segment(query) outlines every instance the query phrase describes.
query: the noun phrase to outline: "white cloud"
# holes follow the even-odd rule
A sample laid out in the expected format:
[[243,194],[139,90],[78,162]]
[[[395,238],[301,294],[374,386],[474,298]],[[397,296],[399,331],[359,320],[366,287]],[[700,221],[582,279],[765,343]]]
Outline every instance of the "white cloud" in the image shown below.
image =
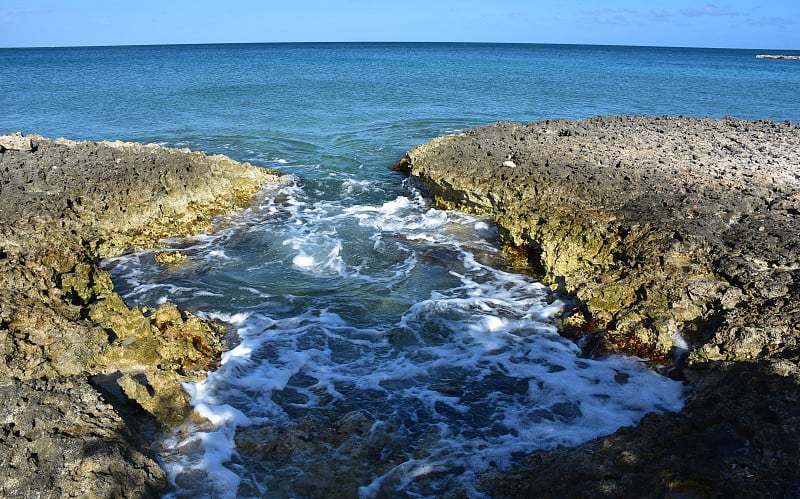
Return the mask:
[[670,18],[672,14],[668,11],[664,9],[653,9],[655,10],[651,10],[649,14],[651,18],[659,20],[665,20]]
[[793,19],[789,19],[781,17],[756,17],[758,18],[748,19],[746,23],[753,25],[758,25],[779,27],[795,25],[799,22]]
[[723,7],[718,7],[713,4],[705,4],[707,5],[697,8],[696,7],[681,10],[681,13],[686,16],[692,17],[707,16],[737,16],[741,14],[731,9]]
[[592,23],[601,24],[623,24],[628,23],[631,17],[637,17],[641,14],[635,10],[620,8],[601,8],[582,12],[584,17]]

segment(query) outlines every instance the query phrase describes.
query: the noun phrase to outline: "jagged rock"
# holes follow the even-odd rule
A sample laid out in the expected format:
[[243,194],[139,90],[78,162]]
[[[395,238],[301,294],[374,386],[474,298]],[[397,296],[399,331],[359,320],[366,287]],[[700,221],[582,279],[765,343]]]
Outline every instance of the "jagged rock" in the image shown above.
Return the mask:
[[[800,388],[800,124],[640,116],[548,121],[526,124],[504,122],[433,140],[408,152],[394,168],[412,176],[437,206],[494,216],[507,249],[526,259],[555,290],[571,295],[579,304],[560,330],[582,344],[587,355],[621,350],[672,365],[671,376],[686,380],[692,391],[681,413],[646,417],[641,424],[571,449],[557,449],[532,455],[527,466],[486,478],[485,489],[491,495],[501,497],[717,497],[740,495],[752,497],[800,497],[800,434],[797,408]],[[517,168],[500,167],[495,158],[508,158]]]
[[0,135],[0,153],[7,150],[22,151],[30,151],[33,146],[30,137],[23,136],[21,132],[16,134],[6,135]]
[[112,406],[103,400],[97,390],[82,377],[56,378],[45,379],[5,379],[0,382],[0,462],[3,478],[0,484],[0,496],[9,498],[116,497],[154,497],[165,491],[166,482],[164,474],[146,448]]
[[179,251],[159,251],[154,254],[154,258],[157,263],[168,264],[174,264],[181,263],[187,260],[187,256]]
[[[592,321],[608,330],[604,345],[668,360],[674,352],[673,338],[680,331],[697,361],[721,359],[716,350],[725,350],[727,360],[751,359],[800,346],[795,325],[800,321],[800,310],[785,305],[797,300],[800,264],[799,183],[800,126],[793,124],[665,117],[603,117],[580,121],[559,120],[529,124],[501,123],[435,139],[408,152],[404,167],[425,186],[437,205],[495,216],[507,246],[543,270],[546,282],[577,297],[585,306],[586,317],[574,316],[576,323]],[[764,330],[757,335],[743,333],[741,314]],[[514,169],[496,168],[496,157],[513,157]],[[728,348],[723,344],[735,337],[741,346]],[[739,330],[735,333],[715,334],[724,329]]]
[[109,273],[97,266],[98,259],[129,249],[157,247],[160,239],[213,228],[214,216],[244,207],[254,193],[266,183],[280,181],[279,173],[217,156],[140,144],[57,141],[22,134],[0,137],[0,377],[2,416],[0,427],[0,494],[4,497],[151,497],[165,491],[165,477],[150,451],[137,435],[145,421],[168,426],[180,423],[190,410],[181,382],[198,380],[218,365],[222,349],[221,328],[166,303],[154,311],[128,308],[113,288]]

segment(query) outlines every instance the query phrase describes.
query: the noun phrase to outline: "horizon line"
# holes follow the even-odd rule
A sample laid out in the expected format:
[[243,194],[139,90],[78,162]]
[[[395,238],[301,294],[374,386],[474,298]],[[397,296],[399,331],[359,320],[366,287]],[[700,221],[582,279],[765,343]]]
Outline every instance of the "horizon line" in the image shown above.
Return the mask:
[[592,43],[529,42],[503,42],[481,41],[263,41],[259,42],[199,42],[147,43],[79,45],[42,45],[20,46],[1,46],[0,50],[13,49],[44,49],[57,48],[61,49],[78,48],[114,48],[137,47],[182,46],[227,45],[262,45],[343,44],[432,44],[490,45],[540,45],[573,46],[614,47],[647,48],[668,48],[691,49],[726,50],[769,51],[775,53],[800,52],[800,49],[781,49],[758,47],[718,47],[702,46],[658,45],[618,44]]

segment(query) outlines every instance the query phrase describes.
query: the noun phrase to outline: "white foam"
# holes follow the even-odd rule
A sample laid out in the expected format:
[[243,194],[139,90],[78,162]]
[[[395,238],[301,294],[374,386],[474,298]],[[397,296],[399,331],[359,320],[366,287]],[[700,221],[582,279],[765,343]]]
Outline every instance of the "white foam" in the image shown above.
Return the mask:
[[341,258],[342,242],[335,234],[328,234],[311,233],[300,236],[295,236],[283,242],[299,252],[292,259],[292,264],[301,269],[309,272],[342,274],[347,271],[346,266]]
[[676,332],[672,334],[672,338],[673,344],[677,351],[678,355],[686,352],[689,348],[688,344],[683,336]]
[[[246,426],[253,422],[241,412],[228,404],[211,405],[203,402],[193,402],[193,406],[196,413],[200,416],[207,419],[214,425],[218,426],[223,425]],[[195,399],[195,394],[191,396]]]
[[[170,297],[206,309],[217,307],[207,315],[227,323],[237,332],[240,342],[223,355],[221,367],[202,382],[185,385],[196,411],[210,420],[209,427],[197,427],[185,438],[175,437],[165,460],[172,481],[201,473],[210,482],[188,492],[224,495],[244,479],[268,488],[288,478],[289,469],[310,470],[313,458],[328,463],[340,459],[334,455],[284,457],[290,462],[260,462],[256,471],[241,467],[235,448],[236,429],[242,426],[287,427],[298,414],[329,414],[357,410],[372,421],[373,438],[387,439],[383,467],[359,477],[361,497],[403,494],[434,496],[433,480],[453,480],[452,485],[466,486],[480,471],[513,465],[512,455],[560,445],[574,445],[637,422],[646,412],[678,410],[682,403],[682,386],[657,375],[631,358],[583,359],[577,346],[558,335],[552,321],[565,307],[546,287],[526,277],[488,267],[474,255],[497,253],[494,228],[488,220],[429,208],[417,192],[375,204],[342,205],[340,201],[311,201],[296,183],[281,191],[281,196],[266,196],[244,221],[218,234],[176,243],[190,246],[196,266],[178,267],[170,277],[188,285],[173,284],[166,278],[147,274],[147,254],[115,260],[115,279],[127,279],[131,288],[125,298]],[[340,188],[355,196],[370,187],[363,181],[344,179]]]
[[221,364],[223,365],[234,359],[239,358],[247,358],[253,351],[251,346],[244,342],[243,342],[234,347],[234,348],[223,353],[221,359]]
[[211,258],[223,260],[231,260],[231,258],[222,250],[214,250],[207,253],[208,258]]
[[222,321],[230,324],[236,326],[240,326],[252,316],[252,314],[247,312],[243,312],[238,312],[231,313],[215,312],[209,312],[208,317],[213,319]]
[[[237,497],[237,491],[242,479],[234,472],[223,465],[230,461],[235,452],[235,446],[229,434],[233,427],[226,427],[218,431],[198,432],[175,446],[173,450],[183,456],[192,456],[193,459],[174,460],[162,463],[173,487],[178,487],[177,477],[182,474],[191,475],[197,485],[201,485],[195,497],[209,497],[224,499],[232,499]],[[181,450],[187,447],[192,447],[200,450],[199,455],[193,452],[180,454]]]
[[310,269],[315,266],[316,262],[313,256],[308,255],[302,252],[295,256],[292,261],[295,266],[305,269]]
[[363,179],[363,180],[348,178],[343,181],[341,187],[342,196],[354,196],[365,193],[382,192],[382,188],[372,180]]

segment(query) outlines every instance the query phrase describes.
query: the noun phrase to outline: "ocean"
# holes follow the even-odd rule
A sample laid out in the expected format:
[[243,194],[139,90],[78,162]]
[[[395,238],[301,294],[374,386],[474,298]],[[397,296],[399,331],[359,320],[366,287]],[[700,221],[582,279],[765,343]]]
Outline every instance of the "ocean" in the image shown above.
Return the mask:
[[558,335],[554,323],[569,304],[501,254],[492,220],[431,208],[412,185],[388,168],[407,150],[434,137],[501,120],[528,121],[613,114],[681,115],[800,121],[800,62],[755,58],[764,51],[678,48],[499,44],[311,43],[0,49],[0,133],[19,131],[78,140],[126,140],[197,149],[281,170],[292,176],[288,186],[264,189],[252,207],[227,219],[220,232],[164,242],[190,257],[178,266],[157,264],[151,251],[126,254],[103,262],[128,305],[151,306],[167,301],[230,326],[222,366],[203,382],[185,385],[196,411],[209,421],[192,422],[152,444],[175,489],[168,497],[435,497],[446,493],[481,498],[480,473],[509,468],[532,451],[583,442],[638,422],[645,414],[680,410],[685,389],[635,358],[584,359],[575,344]]

